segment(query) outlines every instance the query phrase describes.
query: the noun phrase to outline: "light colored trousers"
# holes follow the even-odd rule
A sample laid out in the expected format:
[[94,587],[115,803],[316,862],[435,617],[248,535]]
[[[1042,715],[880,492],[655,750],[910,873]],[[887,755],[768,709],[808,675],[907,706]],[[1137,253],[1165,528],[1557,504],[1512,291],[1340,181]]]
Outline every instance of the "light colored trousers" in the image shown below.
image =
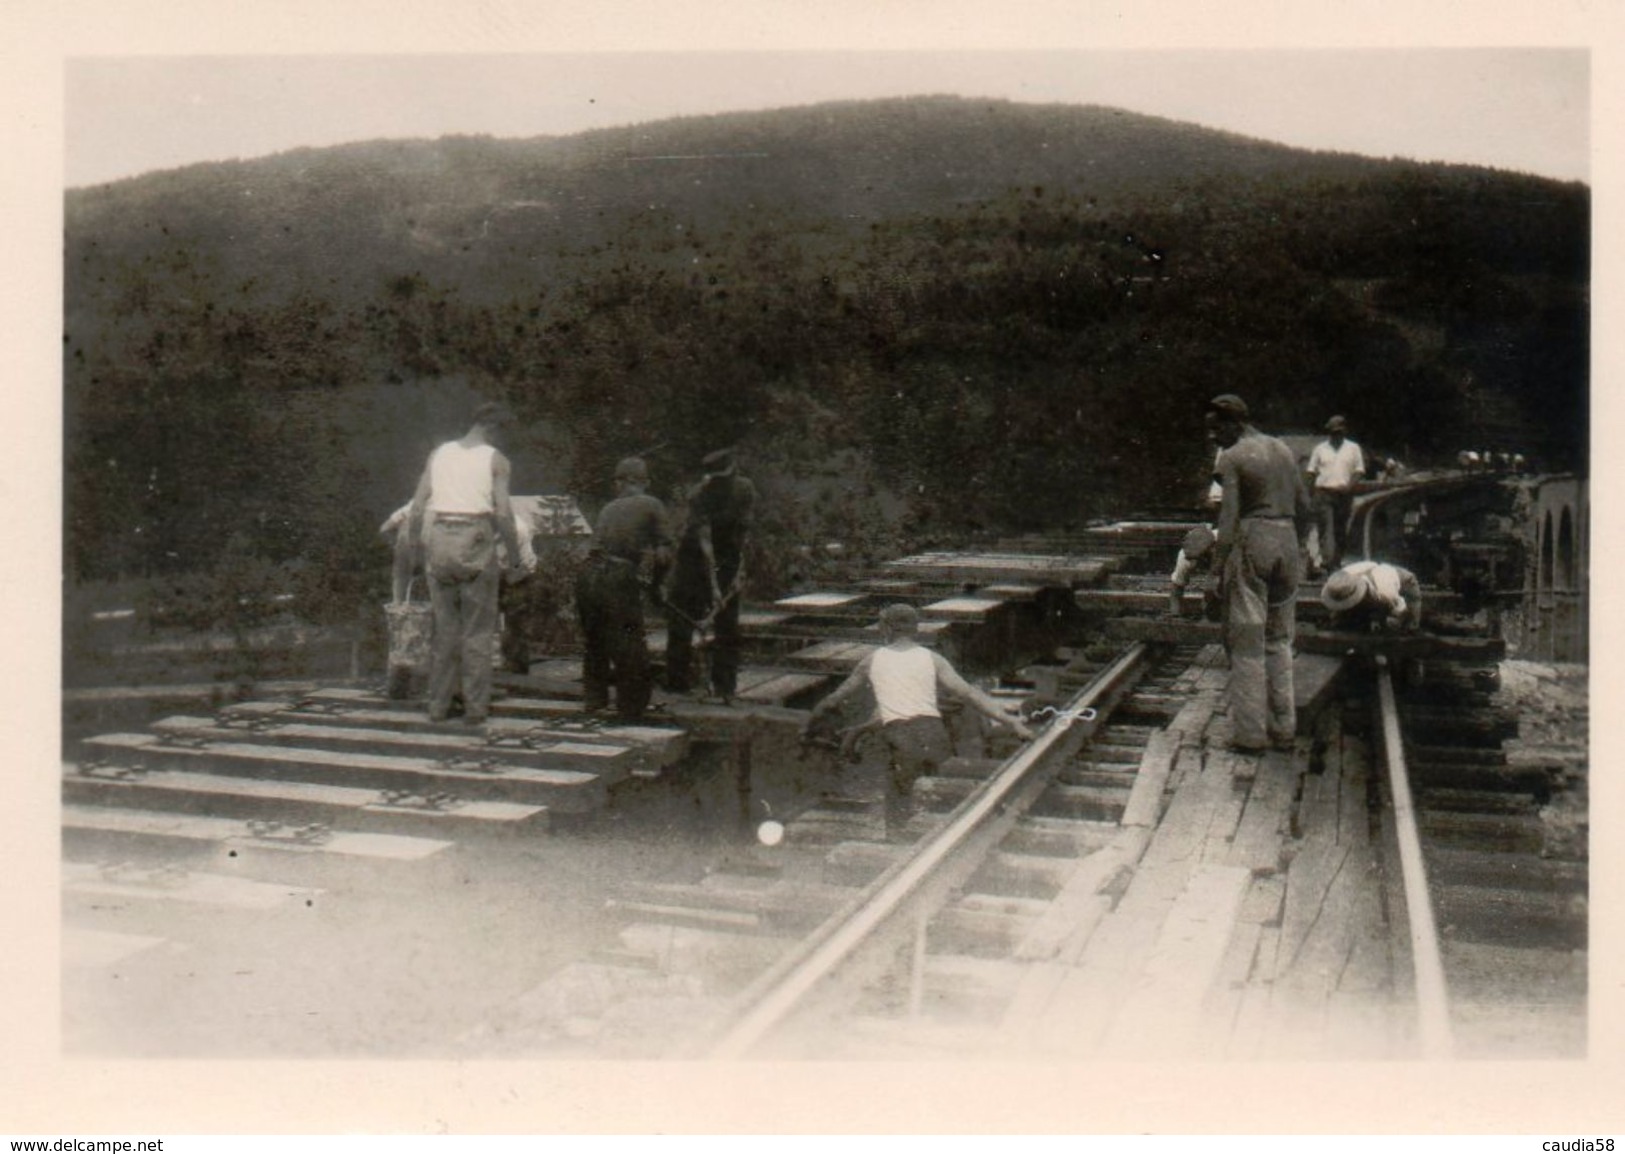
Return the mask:
[[434,517],[425,529],[426,563],[434,622],[428,705],[431,718],[445,719],[455,693],[461,690],[466,718],[475,722],[488,715],[492,680],[492,661],[500,585],[495,526],[491,517],[448,520]]
[[1300,547],[1292,520],[1243,519],[1238,540],[1228,557],[1224,571],[1226,639],[1230,654],[1229,704],[1235,745],[1259,749],[1269,742],[1288,742],[1294,737],[1296,728],[1292,644],[1294,640],[1296,599],[1301,573]]

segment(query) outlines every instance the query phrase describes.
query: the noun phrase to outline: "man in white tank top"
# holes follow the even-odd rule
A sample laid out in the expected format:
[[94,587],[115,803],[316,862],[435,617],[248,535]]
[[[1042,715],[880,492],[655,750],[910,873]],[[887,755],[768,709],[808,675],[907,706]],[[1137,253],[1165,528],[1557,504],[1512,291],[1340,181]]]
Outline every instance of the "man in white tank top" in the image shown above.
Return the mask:
[[954,754],[953,743],[942,720],[938,702],[939,688],[962,700],[993,721],[1006,725],[1025,741],[1033,736],[1014,706],[1007,706],[965,681],[942,655],[924,647],[917,641],[918,613],[911,605],[893,603],[881,611],[879,623],[884,645],[862,659],[847,680],[813,709],[808,727],[865,687],[872,691],[876,706],[873,721],[878,723],[891,757],[887,810],[888,827],[907,821],[911,791],[917,778],[933,771]]
[[411,539],[422,542],[434,621],[429,684],[428,712],[433,721],[447,720],[454,695],[461,690],[467,724],[478,725],[487,720],[491,688],[493,638],[497,619],[500,571],[496,546],[499,534],[515,564],[521,553],[509,494],[510,463],[493,442],[499,438],[508,416],[503,406],[487,403],[476,409],[469,431],[460,439],[442,444],[431,453],[413,499],[409,520]]

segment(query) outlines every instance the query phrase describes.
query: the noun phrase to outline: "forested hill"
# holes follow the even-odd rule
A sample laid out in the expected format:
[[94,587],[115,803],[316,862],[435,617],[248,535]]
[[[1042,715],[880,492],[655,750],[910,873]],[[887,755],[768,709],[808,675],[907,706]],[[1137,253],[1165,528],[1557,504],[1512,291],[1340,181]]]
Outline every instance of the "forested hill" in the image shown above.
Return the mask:
[[657,489],[671,489],[706,448],[737,440],[769,498],[764,535],[784,543],[896,531],[912,536],[1074,524],[1104,512],[1188,504],[1205,473],[1199,403],[1219,390],[1246,394],[1266,428],[1308,430],[1339,410],[1369,446],[1418,461],[1508,438],[1551,467],[1584,466],[1588,358],[1589,191],[1583,186],[1483,170],[1310,153],[1112,109],[921,98],[683,119],[563,138],[375,142],[181,169],[68,193],[66,208],[67,557],[74,577],[209,567],[227,544],[273,559],[359,559],[378,520],[409,491],[426,447],[457,429],[473,394],[505,397],[526,421],[514,453],[519,490],[565,489],[596,505],[615,456],[653,447]]

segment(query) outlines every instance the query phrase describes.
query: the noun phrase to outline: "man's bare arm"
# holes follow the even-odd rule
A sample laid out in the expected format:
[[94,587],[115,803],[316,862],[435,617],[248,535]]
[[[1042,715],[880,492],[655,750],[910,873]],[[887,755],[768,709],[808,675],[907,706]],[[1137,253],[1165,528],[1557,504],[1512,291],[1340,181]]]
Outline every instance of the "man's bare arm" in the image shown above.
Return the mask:
[[835,709],[849,698],[868,686],[873,653],[865,655],[841,685],[813,708],[809,721]]
[[511,567],[516,568],[522,563],[517,529],[510,494],[510,463],[504,454],[498,451],[493,454],[493,497],[498,531],[507,548]]
[[428,501],[432,493],[431,471],[425,467],[413,496],[409,509],[405,529],[411,543],[414,547],[420,544],[424,517]]
[[1008,726],[1025,739],[1032,738],[1032,733],[1016,713],[1017,706],[1007,706],[966,681],[941,654],[933,653],[932,657],[940,687],[956,697],[967,702],[990,719]]

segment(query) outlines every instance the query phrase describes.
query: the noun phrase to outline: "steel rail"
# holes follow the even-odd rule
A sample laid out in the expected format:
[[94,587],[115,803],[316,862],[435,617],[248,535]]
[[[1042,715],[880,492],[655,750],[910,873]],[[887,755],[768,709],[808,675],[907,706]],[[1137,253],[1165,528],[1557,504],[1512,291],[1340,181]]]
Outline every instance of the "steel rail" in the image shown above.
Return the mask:
[[1376,662],[1383,748],[1393,806],[1413,965],[1422,1057],[1442,1060],[1452,1056],[1454,1046],[1449,1007],[1449,998],[1422,851],[1401,736],[1391,670],[1387,658],[1379,655]]
[[[744,1058],[882,927],[908,913],[929,880],[1002,816],[1011,825],[1031,801],[1020,797],[1052,756],[1078,747],[1098,726],[1100,716],[1142,666],[1148,649],[1137,642],[1086,686],[1038,736],[1010,757],[955,810],[948,821],[873,882],[858,898],[830,918],[792,952],[743,993],[732,1025],[707,1049],[708,1058],[725,1060]],[[912,911],[916,920],[923,916],[917,908]]]

